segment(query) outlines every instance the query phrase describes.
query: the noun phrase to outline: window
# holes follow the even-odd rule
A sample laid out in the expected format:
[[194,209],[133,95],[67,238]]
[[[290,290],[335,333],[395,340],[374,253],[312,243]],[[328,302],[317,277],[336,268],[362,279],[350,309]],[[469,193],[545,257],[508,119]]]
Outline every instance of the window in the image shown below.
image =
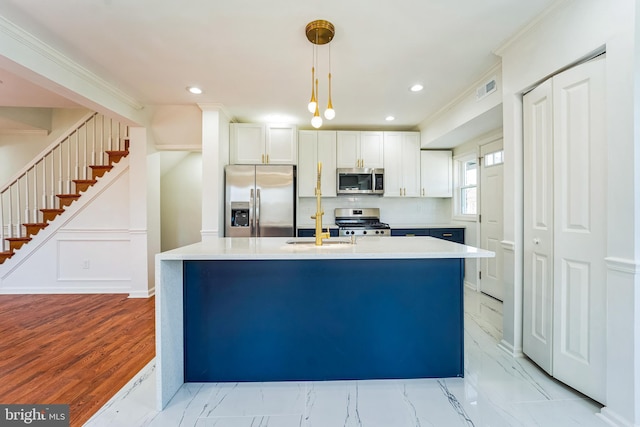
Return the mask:
[[454,216],[464,219],[475,220],[477,212],[477,197],[478,163],[475,154],[470,154],[456,159],[455,188],[456,186],[456,193],[454,198],[455,208]]
[[496,166],[501,164],[504,163],[504,159],[503,150],[500,150],[495,152],[489,153],[484,156],[484,163],[485,167],[487,167]]

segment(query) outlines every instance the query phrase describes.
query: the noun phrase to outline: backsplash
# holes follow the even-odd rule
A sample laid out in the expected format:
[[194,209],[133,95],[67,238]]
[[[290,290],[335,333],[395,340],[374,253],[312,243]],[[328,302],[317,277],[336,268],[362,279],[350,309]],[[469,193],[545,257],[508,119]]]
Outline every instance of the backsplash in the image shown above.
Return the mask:
[[[447,224],[451,222],[451,199],[447,198],[389,198],[373,196],[341,197],[322,198],[322,207],[325,213],[323,217],[323,227],[334,226],[334,208],[379,208],[382,222],[388,223],[394,227],[406,225],[414,225]],[[310,218],[316,211],[316,198],[299,198],[297,213],[297,227],[313,226],[315,221]]]

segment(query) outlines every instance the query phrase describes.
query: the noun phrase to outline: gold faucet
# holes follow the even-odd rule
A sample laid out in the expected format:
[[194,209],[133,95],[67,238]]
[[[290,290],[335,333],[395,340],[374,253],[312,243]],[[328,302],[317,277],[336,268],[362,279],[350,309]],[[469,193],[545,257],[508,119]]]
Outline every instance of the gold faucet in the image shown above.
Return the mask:
[[317,184],[315,190],[316,197],[317,201],[317,206],[315,215],[311,216],[311,219],[315,219],[315,245],[320,247],[323,243],[323,239],[331,237],[329,232],[323,232],[322,228],[322,217],[324,214],[321,207],[321,178],[322,162],[318,162],[317,177]]

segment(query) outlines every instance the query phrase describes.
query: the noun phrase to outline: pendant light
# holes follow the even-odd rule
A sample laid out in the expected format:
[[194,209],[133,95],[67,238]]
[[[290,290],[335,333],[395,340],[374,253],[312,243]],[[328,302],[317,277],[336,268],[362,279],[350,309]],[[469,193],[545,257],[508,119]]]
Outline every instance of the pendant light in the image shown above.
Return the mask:
[[[322,118],[319,113],[318,103],[316,101],[316,104],[314,114],[311,120],[312,127],[316,128],[316,129],[321,127],[323,122]],[[317,92],[318,85],[318,81],[316,78],[315,82],[316,94]]]
[[332,120],[335,116],[335,111],[333,108],[331,94],[331,77],[332,79],[331,70],[331,48],[329,45],[329,62],[328,85],[328,103],[327,108],[324,113],[325,118],[328,120]]
[[[328,44],[333,38],[335,34],[335,30],[333,24],[325,20],[316,20],[308,23],[305,30],[307,39],[313,44],[312,85],[312,92],[311,99],[308,105],[308,110],[313,113],[311,123],[314,128],[321,128],[323,121],[319,111],[319,101],[318,80],[316,77],[316,71],[318,70],[317,57],[317,46]],[[332,120],[335,116],[335,110],[333,109],[331,93],[331,53],[329,47],[329,62],[328,85],[329,90],[328,95],[328,103],[324,115],[327,120]]]
[[311,98],[308,105],[308,110],[310,113],[314,113],[317,108],[316,90],[314,89],[315,79],[316,52],[316,47],[315,44],[313,48],[312,63],[312,89]]

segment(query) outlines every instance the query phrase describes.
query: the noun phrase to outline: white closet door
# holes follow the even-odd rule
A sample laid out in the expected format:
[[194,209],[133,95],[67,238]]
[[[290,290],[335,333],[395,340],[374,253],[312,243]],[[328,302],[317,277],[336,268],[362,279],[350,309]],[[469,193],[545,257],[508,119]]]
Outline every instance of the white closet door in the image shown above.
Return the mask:
[[503,237],[503,165],[502,161],[496,164],[486,164],[485,155],[503,150],[503,139],[499,140],[480,146],[481,161],[480,210],[481,214],[480,233],[481,248],[492,251],[497,255],[492,258],[484,258],[480,259],[481,269],[480,290],[485,293],[501,301],[504,299],[503,268],[503,256],[501,244]]
[[552,81],[548,80],[523,97],[524,124],[524,254],[523,303],[523,352],[548,373],[553,374],[552,356],[553,342],[553,235],[554,228],[553,201],[553,118]]
[[605,61],[603,57],[565,71],[553,78],[554,120],[554,157],[555,185],[554,208],[555,215],[554,276],[554,347],[553,368],[555,377],[600,402],[605,400],[606,314],[606,270],[605,266],[606,248],[606,190],[607,180],[606,161],[607,155],[605,129]]

